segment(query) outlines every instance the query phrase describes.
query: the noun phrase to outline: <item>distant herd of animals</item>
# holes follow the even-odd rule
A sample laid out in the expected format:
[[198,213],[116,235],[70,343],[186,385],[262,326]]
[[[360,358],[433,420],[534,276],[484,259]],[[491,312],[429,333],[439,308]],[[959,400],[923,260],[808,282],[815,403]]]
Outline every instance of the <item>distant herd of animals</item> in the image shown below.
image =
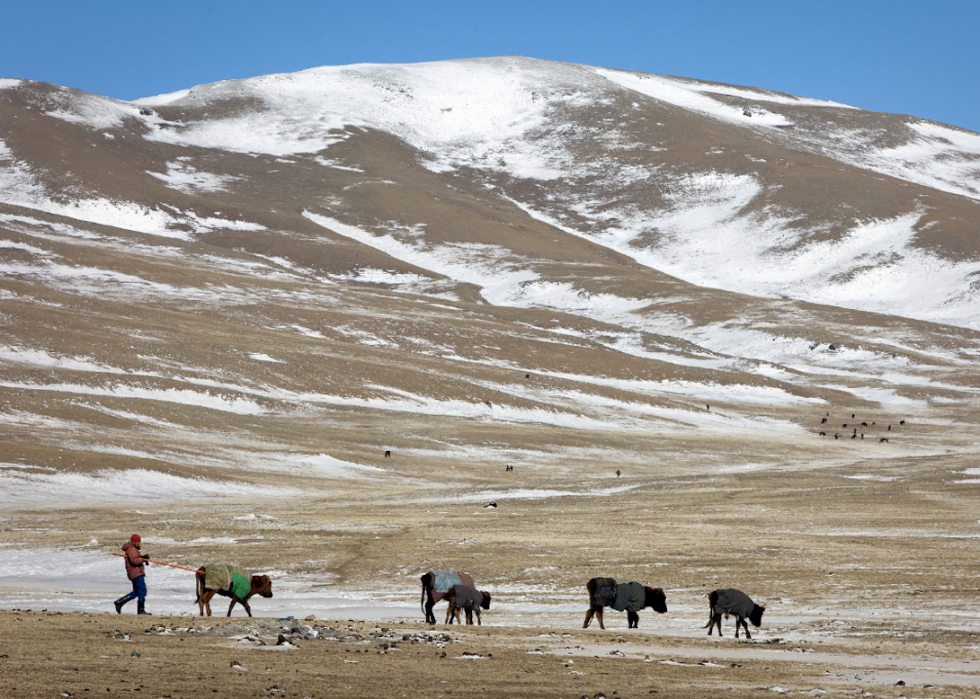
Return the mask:
[[[866,421],[862,421],[859,426],[852,422],[842,422],[842,429],[852,429],[851,439],[865,439],[865,432],[858,433],[858,427],[864,428],[870,431],[878,428],[874,420],[870,424]],[[831,418],[830,414],[828,411],[821,420],[821,425],[826,425]],[[834,432],[834,439],[846,438],[848,436],[839,432]],[[879,436],[879,443],[889,443],[889,438],[885,436]],[[827,436],[827,432],[822,430],[818,432],[820,437]],[[906,425],[906,421],[902,418],[898,424],[903,427]],[[892,425],[888,423],[886,431],[892,433]],[[857,420],[856,413],[851,413],[851,421]]]

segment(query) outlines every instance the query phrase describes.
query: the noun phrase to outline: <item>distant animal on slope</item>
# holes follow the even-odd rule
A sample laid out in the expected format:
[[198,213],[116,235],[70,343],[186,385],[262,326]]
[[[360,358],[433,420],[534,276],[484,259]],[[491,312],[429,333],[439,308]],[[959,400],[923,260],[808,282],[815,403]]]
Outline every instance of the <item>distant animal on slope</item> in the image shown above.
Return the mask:
[[654,588],[635,582],[617,584],[613,578],[594,578],[588,581],[586,587],[589,594],[590,605],[582,628],[588,628],[594,616],[598,621],[600,628],[604,630],[603,608],[608,606],[618,611],[627,611],[628,628],[638,628],[639,611],[646,607],[651,607],[659,613],[667,613],[666,597],[662,588]]
[[827,422],[827,418],[825,417],[821,419],[821,424],[826,424]]
[[448,604],[446,619],[446,624],[452,624],[455,618],[456,624],[460,623],[460,610],[465,611],[466,625],[472,625],[474,612],[477,619],[477,625],[482,625],[481,616],[481,609],[489,609],[491,602],[491,594],[477,590],[473,587],[462,585],[454,585],[448,590],[446,597]]
[[450,588],[456,585],[463,585],[469,587],[475,587],[474,579],[469,574],[453,571],[429,571],[421,576],[422,593],[421,602],[421,607],[425,617],[425,621],[430,624],[435,624],[436,620],[432,610],[435,604],[446,596]]
[[384,458],[390,458],[391,456],[391,452],[390,450],[386,450],[384,453]]
[[820,433],[819,431],[819,436],[824,437],[822,436],[826,436],[826,432],[821,431]]
[[883,437],[881,438],[880,439],[880,443],[888,443],[890,439]]
[[735,589],[730,588],[714,590],[709,594],[709,621],[705,628],[709,628],[708,635],[712,635],[713,628],[717,625],[720,638],[722,636],[721,625],[721,616],[735,615],[736,620],[736,628],[735,637],[739,638],[739,626],[744,627],[746,638],[751,639],[750,632],[745,620],[749,619],[756,628],[760,627],[765,607],[756,604],[744,593]]
[[256,594],[266,598],[272,598],[271,579],[266,575],[243,575],[239,568],[223,564],[209,564],[212,572],[208,577],[208,566],[203,566],[196,571],[197,602],[199,606],[200,616],[204,616],[206,608],[207,616],[211,616],[210,602],[216,593],[232,599],[226,616],[231,616],[232,608],[239,602],[245,609],[249,617],[252,616],[248,600]]

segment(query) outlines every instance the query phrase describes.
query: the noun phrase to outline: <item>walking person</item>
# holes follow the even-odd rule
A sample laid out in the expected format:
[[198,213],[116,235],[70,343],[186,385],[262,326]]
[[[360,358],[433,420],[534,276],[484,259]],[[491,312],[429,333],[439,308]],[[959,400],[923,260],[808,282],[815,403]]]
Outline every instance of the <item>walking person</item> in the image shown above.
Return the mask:
[[114,602],[115,610],[121,614],[122,607],[134,598],[138,598],[138,609],[137,614],[149,614],[144,607],[147,590],[145,582],[145,571],[144,567],[149,558],[140,552],[141,537],[137,534],[132,534],[130,541],[121,546],[125,556],[125,563],[127,574],[133,585],[133,590]]

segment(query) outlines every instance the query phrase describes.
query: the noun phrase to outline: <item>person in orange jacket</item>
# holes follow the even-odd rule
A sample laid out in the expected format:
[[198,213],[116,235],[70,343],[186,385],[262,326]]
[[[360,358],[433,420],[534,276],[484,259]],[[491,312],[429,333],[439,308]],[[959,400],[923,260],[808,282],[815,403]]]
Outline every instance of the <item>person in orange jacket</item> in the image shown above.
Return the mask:
[[133,590],[114,602],[115,610],[121,614],[122,607],[131,600],[138,597],[138,609],[137,614],[150,614],[145,609],[145,600],[147,593],[145,581],[145,566],[149,558],[140,553],[141,537],[137,534],[133,534],[128,542],[123,545],[122,549],[125,554],[125,563],[127,574],[133,585]]

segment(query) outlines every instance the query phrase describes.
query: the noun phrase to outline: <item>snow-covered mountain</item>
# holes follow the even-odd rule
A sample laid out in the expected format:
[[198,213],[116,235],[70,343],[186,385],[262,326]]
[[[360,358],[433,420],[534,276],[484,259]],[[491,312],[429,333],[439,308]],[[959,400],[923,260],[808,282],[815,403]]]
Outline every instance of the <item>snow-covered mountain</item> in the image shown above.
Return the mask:
[[[27,497],[36,482],[78,489],[64,473],[63,448],[90,480],[136,464],[182,477],[220,478],[224,466],[327,475],[374,467],[383,445],[431,462],[476,453],[484,460],[629,459],[653,449],[673,450],[691,434],[752,439],[779,437],[780,459],[807,458],[810,418],[835,408],[972,414],[978,389],[974,369],[980,350],[980,135],[936,123],[751,88],[508,57],[427,64],[342,66],[200,86],[127,103],[26,80],[0,79],[0,382],[8,396],[0,413],[6,449],[31,468],[0,471],[11,497]],[[731,459],[726,450],[712,450],[706,464]]]

